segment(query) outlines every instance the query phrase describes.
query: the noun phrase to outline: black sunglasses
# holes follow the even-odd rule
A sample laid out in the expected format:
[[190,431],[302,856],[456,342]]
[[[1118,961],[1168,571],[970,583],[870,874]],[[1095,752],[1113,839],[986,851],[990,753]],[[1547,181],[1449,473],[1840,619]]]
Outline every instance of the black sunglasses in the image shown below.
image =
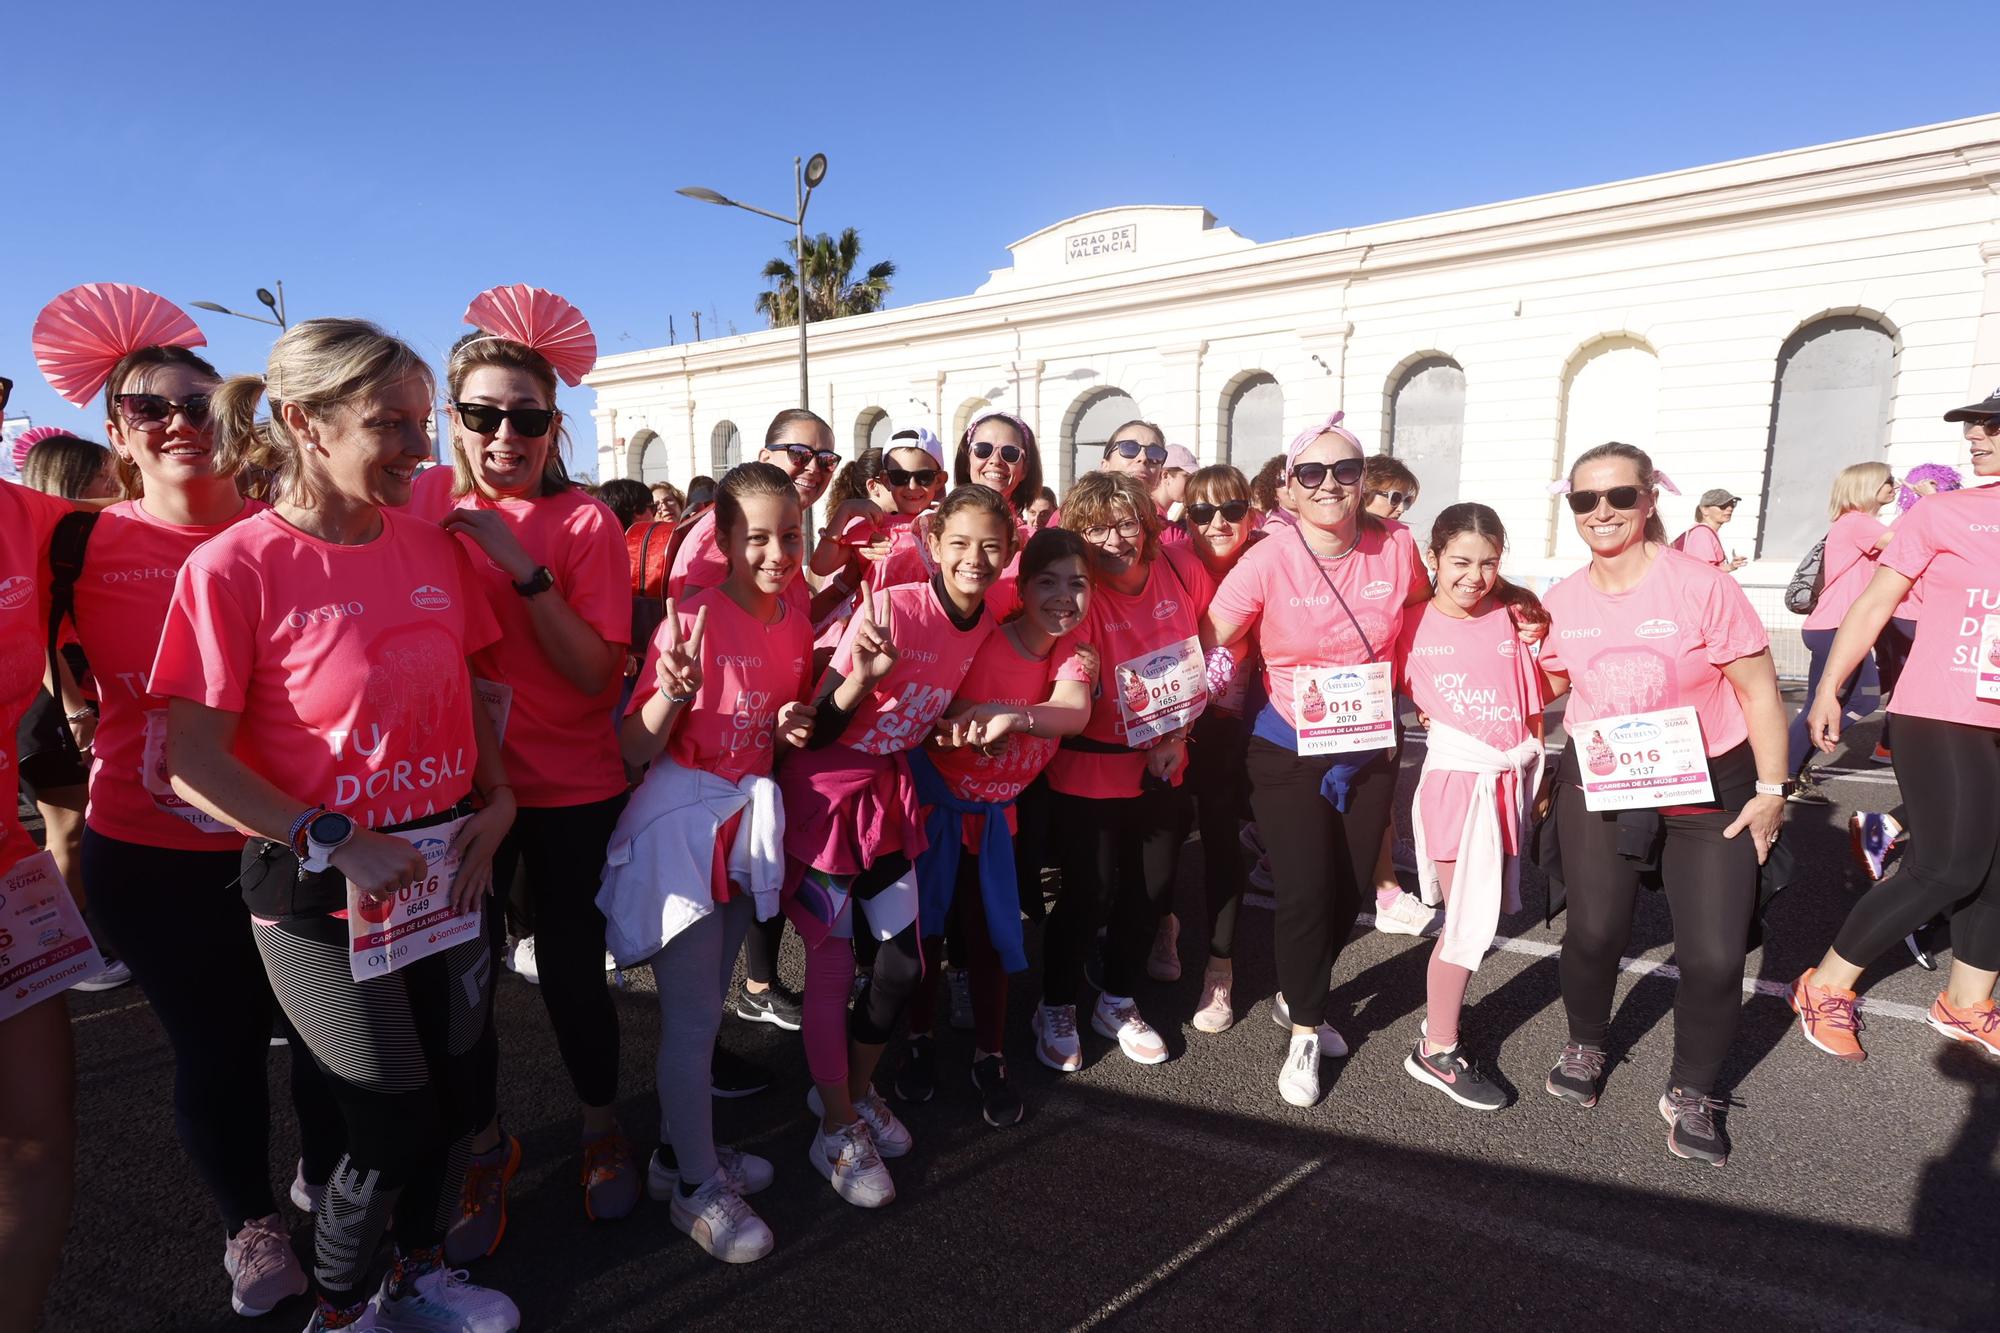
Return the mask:
[[971,456],[983,460],[989,458],[997,449],[1003,461],[1011,465],[1020,461],[1023,457],[1025,452],[1021,446],[1013,444],[996,445],[990,442],[977,442],[970,446]]
[[921,486],[928,487],[943,477],[942,472],[932,469],[909,471],[893,467],[885,467],[882,474],[893,487]]
[[1165,446],[1154,444],[1145,444],[1132,440],[1122,440],[1114,442],[1106,447],[1106,458],[1114,451],[1127,460],[1138,458],[1143,454],[1147,462],[1155,464],[1165,464],[1167,453]]
[[1240,523],[1247,517],[1250,507],[1248,500],[1227,501],[1219,506],[1208,502],[1202,502],[1189,505],[1186,510],[1186,517],[1197,527],[1207,526],[1219,513],[1229,523]]
[[1290,478],[1309,491],[1319,488],[1325,481],[1330,473],[1334,481],[1345,488],[1359,485],[1363,474],[1362,460],[1349,458],[1338,460],[1332,463],[1316,462],[1294,463],[1290,470]]
[[829,469],[839,462],[839,453],[829,449],[816,449],[802,444],[787,444],[780,447],[796,462],[803,468],[816,464]]
[[532,439],[547,435],[558,412],[553,409],[539,408],[503,409],[494,405],[469,402],[457,402],[453,406],[461,421],[475,433],[490,436],[498,432],[503,421],[511,424],[518,435]]
[[210,416],[210,394],[193,394],[184,402],[175,403],[162,395],[146,393],[129,393],[114,396],[120,412],[129,425],[154,425],[168,422],[175,411],[183,412],[192,426],[200,427],[208,423]]
[[1642,493],[1641,488],[1629,484],[1602,491],[1590,490],[1573,490],[1567,494],[1567,502],[1573,513],[1580,516],[1589,514],[1597,509],[1600,499],[1606,500],[1614,510],[1632,510],[1638,506]]

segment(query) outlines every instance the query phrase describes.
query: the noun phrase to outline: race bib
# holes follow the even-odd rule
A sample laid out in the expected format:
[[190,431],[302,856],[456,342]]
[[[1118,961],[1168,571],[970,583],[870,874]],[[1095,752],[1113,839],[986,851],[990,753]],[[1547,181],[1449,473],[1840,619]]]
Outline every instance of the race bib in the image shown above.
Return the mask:
[[1393,748],[1395,741],[1394,697],[1390,663],[1374,662],[1350,666],[1298,668],[1294,676],[1294,709],[1299,755],[1320,755]]
[[469,815],[450,822],[414,830],[388,832],[413,844],[426,861],[426,876],[393,895],[378,899],[366,896],[350,884],[347,891],[351,974],[357,982],[385,976],[415,961],[479,935],[483,912],[476,906],[460,915],[451,906],[451,891],[462,861],[454,840]]
[[1133,658],[1115,667],[1113,685],[1118,692],[1118,706],[1126,745],[1136,749],[1188,725],[1200,713],[1207,697],[1204,657],[1197,638],[1192,637]]
[[105,964],[58,870],[51,852],[43,851],[19,861],[0,878],[0,1023],[102,971]]
[[1596,811],[1709,804],[1714,798],[1697,711],[1689,706],[1638,714],[1603,717],[1584,725],[1569,741],[1580,748],[1579,763],[1587,810]]
[[1986,615],[1984,619],[1978,647],[1975,675],[1975,697],[1981,700],[2000,701],[2000,615]]
[[472,682],[478,698],[495,732],[496,742],[503,743],[511,708],[513,690],[510,685],[473,676]]
[[231,827],[182,799],[173,791],[167,775],[166,750],[167,711],[159,709],[145,712],[141,782],[159,810],[184,821],[202,833],[233,833]]

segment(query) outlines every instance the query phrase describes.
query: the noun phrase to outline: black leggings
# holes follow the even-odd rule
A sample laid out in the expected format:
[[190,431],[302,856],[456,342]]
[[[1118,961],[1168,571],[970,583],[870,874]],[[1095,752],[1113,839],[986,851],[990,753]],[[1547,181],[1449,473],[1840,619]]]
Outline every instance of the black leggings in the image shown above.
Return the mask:
[[[1877,667],[1880,695],[1885,704],[1892,696],[1913,647],[1916,625],[1914,619],[1892,618],[1882,629],[1874,645],[1874,654]],[[1894,713],[1885,713],[1881,744],[1892,749],[1892,737],[1898,724]]]
[[1246,767],[1251,789],[1251,804],[1270,859],[1276,902],[1273,927],[1278,981],[1294,1024],[1312,1027],[1325,1022],[1332,970],[1351,933],[1361,902],[1362,886],[1370,885],[1384,830],[1388,827],[1397,779],[1395,762],[1379,760],[1354,778],[1345,813],[1335,809],[1320,792],[1321,781],[1334,762],[1331,756],[1302,756],[1254,735],[1249,742]]
[[853,901],[850,910],[858,959],[866,949],[865,986],[850,1010],[849,1033],[853,1041],[869,1045],[885,1045],[905,1010],[923,972],[923,956],[917,930],[925,923],[916,920],[886,942],[878,942],[872,932],[863,903],[910,871],[912,863],[900,852],[889,855],[855,876],[850,887]]
[[1905,715],[1898,717],[1894,767],[1905,801],[1909,840],[1897,873],[1870,888],[1851,910],[1834,942],[1835,953],[1850,963],[1865,967],[1909,932],[1943,911],[1952,910],[1952,946],[1955,960],[1979,971],[2000,971],[2000,821],[1995,812],[1995,794],[2000,791],[2000,730]]
[[[533,925],[540,992],[555,1032],[558,1048],[578,1098],[589,1107],[611,1106],[617,1095],[619,1044],[617,1015],[610,997],[604,963],[606,923],[595,903],[609,840],[627,798],[622,794],[607,800],[569,807],[521,808],[492,865],[496,886],[512,883],[517,865],[525,866],[525,890]],[[496,949],[505,945],[495,911],[492,934]]]
[[[1674,1057],[1670,1084],[1701,1093],[1710,1093],[1733,1037],[1742,1002],[1743,964],[1758,891],[1758,866],[1753,839],[1746,830],[1730,840],[1721,836],[1736,814],[1719,811],[1665,816],[1660,871],[1672,918],[1675,963],[1681,974],[1675,996]],[[1618,855],[1616,815],[1587,811],[1581,788],[1566,782],[1559,786],[1557,817],[1567,897],[1567,920],[1558,964],[1571,1042],[1604,1048],[1621,956],[1629,941],[1641,874],[1638,863]]]
[[781,912],[773,915],[768,921],[752,923],[745,936],[743,949],[746,979],[768,987],[779,983],[778,963],[787,917]]
[[276,1213],[269,1163],[270,1114],[267,1071],[274,1015],[289,1039],[292,1101],[300,1126],[305,1178],[315,1185],[325,1182],[344,1149],[345,1133],[340,1112],[320,1071],[277,1007],[252,935],[251,920],[236,890],[240,852],[163,849],[122,841],[85,829],[82,854],[93,922],[131,972],[166,1033],[175,1060],[173,1111],[177,1135],[232,1236],[248,1221]]
[[1101,925],[1108,925],[1102,981],[1106,994],[1132,997],[1176,874],[1190,799],[1184,788],[1150,788],[1133,797],[1095,799],[1054,791],[1051,803],[1051,831],[1057,842],[1062,879],[1060,895],[1045,927],[1043,997],[1050,1006],[1076,1003],[1084,982],[1085,965],[1095,933]]
[[[1246,770],[1248,724],[1243,718],[1210,711],[1199,718],[1192,729],[1186,783],[1193,799],[1194,821],[1200,828],[1210,957],[1227,960],[1232,957],[1235,932],[1246,873],[1239,836],[1239,822],[1245,807],[1248,785]],[[1185,842],[1188,821],[1184,821],[1180,840]]]

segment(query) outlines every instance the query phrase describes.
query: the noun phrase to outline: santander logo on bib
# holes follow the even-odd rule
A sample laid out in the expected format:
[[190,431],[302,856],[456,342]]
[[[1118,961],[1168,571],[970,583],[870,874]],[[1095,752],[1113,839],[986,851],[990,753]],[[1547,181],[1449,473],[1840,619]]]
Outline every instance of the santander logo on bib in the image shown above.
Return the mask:
[[1388,597],[1393,590],[1393,585],[1385,580],[1374,580],[1365,585],[1361,591],[1364,598],[1372,600],[1378,600]]
[[1678,634],[1678,623],[1665,619],[1655,618],[1642,622],[1634,631],[1638,637],[1652,639],[1669,637]]
[[34,594],[34,583],[29,577],[16,575],[0,582],[0,610],[14,610],[28,603]]
[[449,609],[452,604],[449,595],[442,589],[430,583],[417,587],[412,593],[410,599],[413,606],[419,609],[430,611],[439,611]]

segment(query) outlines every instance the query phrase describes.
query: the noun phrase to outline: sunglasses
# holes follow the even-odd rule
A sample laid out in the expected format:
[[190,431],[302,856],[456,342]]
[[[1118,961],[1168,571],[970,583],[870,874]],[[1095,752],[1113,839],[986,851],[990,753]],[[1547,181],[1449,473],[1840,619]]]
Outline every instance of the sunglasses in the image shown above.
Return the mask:
[[1318,462],[1294,463],[1290,470],[1290,478],[1309,491],[1318,489],[1330,474],[1335,482],[1344,487],[1353,487],[1360,483],[1363,473],[1362,460],[1349,458],[1330,463]]
[[1387,501],[1391,508],[1399,509],[1414,501],[1414,495],[1398,491],[1373,491],[1370,495]]
[[1165,445],[1145,444],[1132,440],[1120,440],[1107,446],[1106,458],[1114,451],[1123,458],[1129,460],[1143,456],[1148,463],[1159,465],[1165,463],[1167,455]]
[[145,393],[117,394],[115,399],[121,415],[128,424],[141,427],[164,426],[176,411],[183,413],[191,425],[198,428],[207,424],[210,418],[210,394],[193,394],[184,402],[175,403],[162,395]]
[[1635,509],[1639,504],[1642,494],[1641,488],[1629,484],[1602,491],[1590,490],[1573,490],[1566,495],[1567,502],[1573,513],[1580,516],[1589,514],[1597,509],[1600,499],[1607,501],[1611,508],[1622,511]]
[[817,449],[801,444],[787,444],[781,446],[786,454],[803,469],[816,464],[823,468],[831,468],[839,462],[839,453],[829,449]]
[[905,487],[916,486],[929,487],[942,478],[943,472],[932,469],[909,471],[893,467],[888,467],[883,470],[883,475],[892,487]]
[[991,457],[997,449],[1002,460],[1009,465],[1020,462],[1025,452],[1021,446],[1012,444],[996,445],[990,442],[977,442],[970,446],[972,456],[981,460]]
[[1205,527],[1219,514],[1229,523],[1240,523],[1247,517],[1250,507],[1248,500],[1231,500],[1220,505],[1204,502],[1188,505],[1185,516],[1197,527]]
[[526,408],[504,409],[494,405],[468,402],[457,402],[453,406],[460,420],[475,433],[488,436],[497,434],[503,421],[512,425],[516,434],[529,439],[546,436],[559,413],[551,408]]

